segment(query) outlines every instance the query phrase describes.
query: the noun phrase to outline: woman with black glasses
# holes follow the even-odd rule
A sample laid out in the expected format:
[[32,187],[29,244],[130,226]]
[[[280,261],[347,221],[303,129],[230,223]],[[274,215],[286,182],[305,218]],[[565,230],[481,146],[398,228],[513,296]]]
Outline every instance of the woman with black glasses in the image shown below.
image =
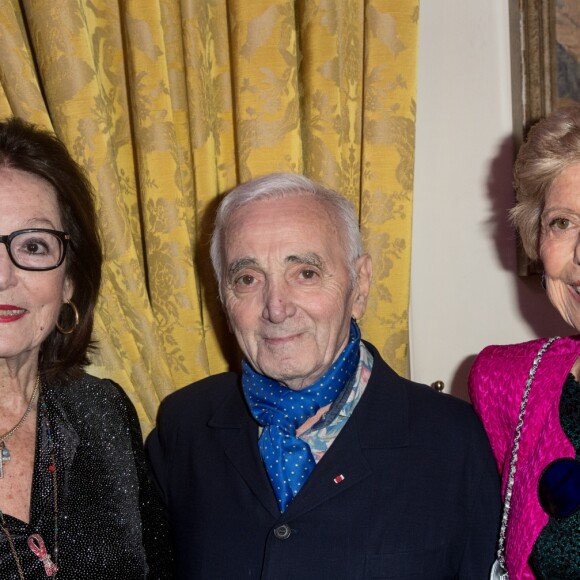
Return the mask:
[[147,479],[139,423],[133,406],[118,384],[86,375],[82,369],[88,362],[95,305],[100,287],[102,254],[90,184],[60,141],[51,134],[12,118],[0,123],[0,578],[20,580],[53,577],[72,580],[101,578],[122,579],[162,578],[171,577],[171,565],[160,504]]
[[[477,358],[470,375],[470,396],[489,436],[502,477],[504,510],[494,579],[507,571],[510,580],[538,578],[554,580],[580,578],[580,336],[542,340],[517,345],[488,347]],[[517,201],[512,216],[527,254],[532,260],[541,259],[544,271],[542,282],[549,299],[567,323],[580,331],[580,108],[569,108],[556,112],[533,127],[519,153],[515,166]]]

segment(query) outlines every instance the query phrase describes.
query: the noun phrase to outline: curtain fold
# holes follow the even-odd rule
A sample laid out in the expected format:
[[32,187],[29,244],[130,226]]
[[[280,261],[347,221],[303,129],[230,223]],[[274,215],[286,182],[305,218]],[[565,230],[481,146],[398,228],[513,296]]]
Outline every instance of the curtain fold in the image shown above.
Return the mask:
[[120,2],[109,0],[0,0],[0,117],[15,115],[54,130],[87,172],[97,192],[98,217],[106,252],[103,287],[94,330],[100,347],[89,372],[118,381],[136,404],[145,434],[151,429],[160,400],[168,393],[198,379],[236,365],[238,354],[221,309],[206,250],[215,209],[223,194],[237,184],[272,171],[300,172],[347,195],[358,209],[363,237],[374,263],[374,284],[367,314],[362,322],[363,332],[399,372],[406,375],[408,362],[408,324],[418,17],[418,0],[127,0]]

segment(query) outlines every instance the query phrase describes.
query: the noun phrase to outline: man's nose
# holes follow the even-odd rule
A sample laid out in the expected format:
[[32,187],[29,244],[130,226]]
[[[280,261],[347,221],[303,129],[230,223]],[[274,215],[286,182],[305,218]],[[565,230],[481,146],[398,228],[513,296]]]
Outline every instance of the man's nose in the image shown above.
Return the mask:
[[273,323],[281,323],[287,318],[293,316],[296,310],[292,297],[292,292],[288,285],[285,281],[281,281],[269,280],[266,285],[264,293],[264,307],[262,316],[266,319]]

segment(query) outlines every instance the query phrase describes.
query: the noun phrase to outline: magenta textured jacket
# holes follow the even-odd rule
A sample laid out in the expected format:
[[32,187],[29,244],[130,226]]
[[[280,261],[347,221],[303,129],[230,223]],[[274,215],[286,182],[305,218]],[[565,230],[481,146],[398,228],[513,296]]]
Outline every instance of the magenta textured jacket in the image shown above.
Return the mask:
[[[559,413],[559,404],[562,389],[569,371],[580,354],[580,336],[561,338],[553,343],[543,356],[530,391],[521,437],[512,499],[506,534],[506,561],[510,580],[533,579],[534,575],[527,562],[536,540],[549,519],[538,502],[537,483],[542,471],[549,462],[560,457],[575,457],[575,450],[561,428]],[[501,346],[489,346],[479,354],[472,368],[469,379],[469,391],[474,408],[481,419],[490,441],[502,479],[502,495],[505,495],[514,435],[522,396],[533,359],[546,339],[539,339],[527,343]]]

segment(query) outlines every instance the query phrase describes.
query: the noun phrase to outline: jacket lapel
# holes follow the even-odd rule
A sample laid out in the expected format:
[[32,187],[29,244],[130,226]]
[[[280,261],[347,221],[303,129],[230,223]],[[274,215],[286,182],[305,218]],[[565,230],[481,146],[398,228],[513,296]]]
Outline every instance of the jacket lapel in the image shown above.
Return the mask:
[[382,360],[376,350],[367,344],[374,358],[372,374],[361,400],[346,424],[322,459],[317,465],[303,489],[289,506],[285,513],[286,517],[295,517],[336,496],[372,476],[373,470],[365,456],[365,449],[390,449],[408,446],[408,400],[400,378]]
[[257,499],[262,505],[273,517],[278,518],[280,514],[275,496],[259,453],[258,442],[258,426],[249,413],[240,390],[236,390],[222,405],[208,423],[209,427],[220,429],[223,436],[224,453]]
[[[52,477],[48,476],[48,466],[53,462],[53,452],[56,465],[59,511],[65,514],[68,494],[68,477],[79,443],[79,437],[59,404],[53,387],[48,385],[43,388],[42,397],[46,411],[46,417],[39,415],[38,419],[37,456],[35,460],[35,470],[40,471],[41,476],[34,478],[32,495],[34,499],[33,503],[34,519],[39,517],[43,513],[52,514],[54,507],[53,500]],[[48,441],[48,431],[49,425],[52,431],[54,451],[52,451]]]
[[295,517],[314,508],[320,504],[353,487],[371,475],[372,469],[363,454],[360,443],[354,414],[347,423],[324,456],[316,466],[303,489],[294,499],[285,512],[285,517]]

